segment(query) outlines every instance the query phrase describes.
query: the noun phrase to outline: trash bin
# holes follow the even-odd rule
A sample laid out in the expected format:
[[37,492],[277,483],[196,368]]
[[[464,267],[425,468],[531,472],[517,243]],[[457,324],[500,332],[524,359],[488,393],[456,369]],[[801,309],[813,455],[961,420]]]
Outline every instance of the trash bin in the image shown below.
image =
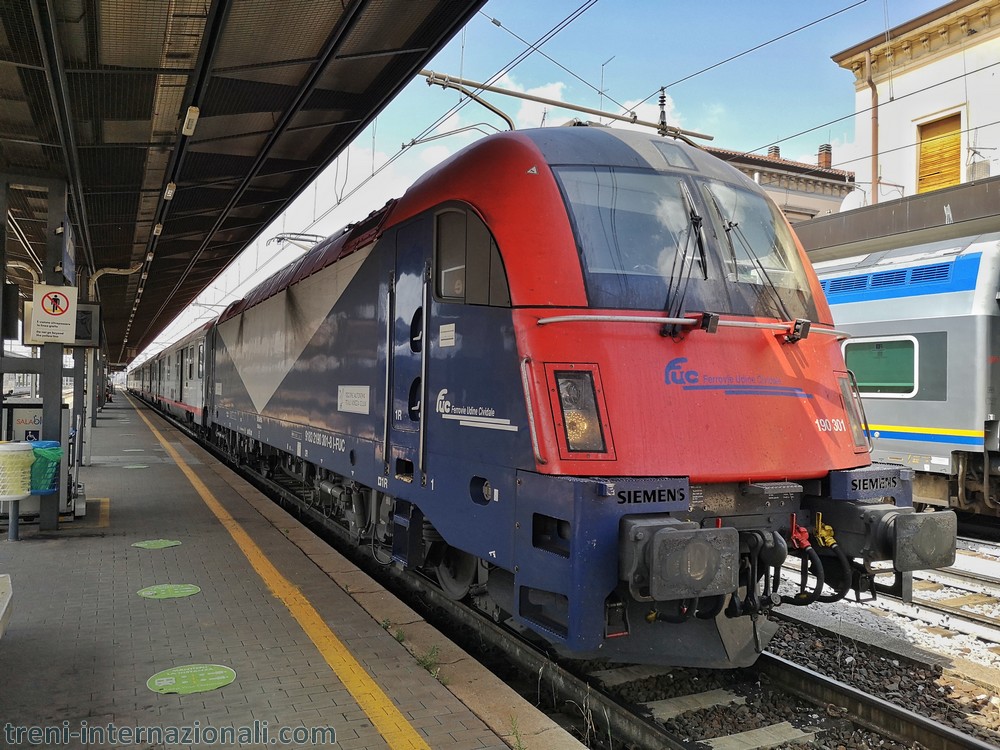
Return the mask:
[[58,488],[57,478],[62,456],[62,449],[59,441],[35,441],[28,444],[33,448],[34,462],[31,467],[30,476],[31,494],[38,495],[47,495],[56,492]]
[[0,443],[0,502],[17,501],[28,498],[31,493],[31,468],[35,458],[31,443],[6,443]]

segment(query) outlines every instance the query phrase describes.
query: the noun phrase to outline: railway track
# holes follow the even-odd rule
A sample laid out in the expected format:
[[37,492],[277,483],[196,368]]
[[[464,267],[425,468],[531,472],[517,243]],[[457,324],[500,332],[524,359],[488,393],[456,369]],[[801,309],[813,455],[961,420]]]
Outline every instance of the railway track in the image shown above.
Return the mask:
[[[765,652],[753,669],[719,672],[638,666],[592,668],[572,662],[564,664],[502,626],[444,596],[432,582],[406,574],[392,566],[369,566],[418,597],[428,617],[446,623],[451,634],[458,623],[465,629],[467,641],[482,650],[483,645],[535,680],[535,700],[568,717],[569,727],[592,748],[618,747],[688,749],[701,742],[715,750],[744,750],[824,741],[830,733],[840,738],[857,733],[852,724],[877,733],[876,744],[885,738],[910,748],[916,741],[929,750],[996,748],[995,743],[972,737],[958,730],[782,658]],[[253,478],[283,500],[285,507],[343,538],[340,528],[315,509],[301,506],[296,480],[285,476],[265,481],[251,471]],[[708,733],[691,734],[690,726],[706,727]],[[705,690],[690,687],[701,681],[710,683]],[[719,688],[719,684],[742,686],[736,690]]]
[[[430,621],[446,622],[449,634],[454,636],[459,625],[469,650],[488,651],[506,666],[512,665],[534,682],[534,701],[564,715],[563,723],[592,748],[665,748],[679,750],[705,746],[718,750],[750,750],[756,747],[802,746],[814,742],[840,744],[841,739],[870,731],[879,735],[868,741],[887,748],[886,741],[936,750],[996,748],[996,744],[975,737],[775,655],[764,653],[754,668],[730,671],[695,670],[640,666],[612,666],[560,661],[509,629],[446,597],[432,582],[380,563],[367,553],[362,561],[342,528],[306,500],[309,489],[293,477],[280,475],[266,479],[249,466],[238,466],[240,472],[294,514],[349,545],[337,545],[394,589],[406,588],[412,605],[420,609]],[[172,423],[190,436],[183,425]]]
[[966,634],[991,644],[1000,645],[1000,577],[956,566],[934,571],[922,571],[914,575],[912,601],[907,605],[898,597],[881,592],[878,599],[868,605],[874,609],[886,611],[924,623],[928,626]]

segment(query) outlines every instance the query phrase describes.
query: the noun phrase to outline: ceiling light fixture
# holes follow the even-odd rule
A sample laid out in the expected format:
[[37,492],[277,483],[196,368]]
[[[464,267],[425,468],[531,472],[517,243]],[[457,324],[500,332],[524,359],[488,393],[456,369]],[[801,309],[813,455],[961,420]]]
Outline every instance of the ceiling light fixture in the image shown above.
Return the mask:
[[190,106],[187,111],[187,114],[183,124],[181,132],[185,136],[193,136],[201,110],[195,106]]
[[177,187],[176,182],[169,182],[166,186],[164,193],[164,200],[168,201],[172,200],[175,194]]
[[[161,235],[163,228],[163,223],[158,223],[154,225],[152,232],[155,237]],[[171,198],[165,198],[168,200]],[[172,192],[171,195],[172,198]]]

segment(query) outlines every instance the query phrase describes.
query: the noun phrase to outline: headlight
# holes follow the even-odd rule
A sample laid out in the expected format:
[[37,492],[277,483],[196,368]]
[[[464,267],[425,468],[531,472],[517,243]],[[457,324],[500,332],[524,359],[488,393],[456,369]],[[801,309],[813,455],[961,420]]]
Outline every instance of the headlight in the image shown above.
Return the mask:
[[653,539],[650,570],[650,594],[657,601],[724,594],[738,589],[739,551],[738,532],[731,528],[698,529],[689,531],[675,530],[668,527],[657,532]]
[[853,441],[855,447],[868,449],[869,445],[857,400],[849,377],[838,375],[838,381]]
[[575,452],[606,452],[606,447],[597,407],[592,372],[572,372],[562,371],[555,374],[568,449]]

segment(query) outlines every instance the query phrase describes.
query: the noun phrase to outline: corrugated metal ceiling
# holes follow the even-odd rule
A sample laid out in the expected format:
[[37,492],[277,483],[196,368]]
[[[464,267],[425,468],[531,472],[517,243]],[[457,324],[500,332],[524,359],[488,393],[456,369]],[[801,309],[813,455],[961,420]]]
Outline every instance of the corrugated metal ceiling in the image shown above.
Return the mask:
[[[0,173],[24,178],[10,188],[6,242],[7,260],[39,268],[44,255],[48,200],[47,190],[31,183],[31,176],[63,180],[69,185],[69,214],[75,230],[78,269],[86,275],[97,269],[143,264],[140,274],[103,276],[98,287],[111,362],[126,362],[145,347],[342,150],[482,4],[482,0],[5,0],[0,3]],[[180,128],[190,105],[201,108],[194,136],[183,136]],[[7,273],[30,299],[30,273],[10,266]],[[164,200],[165,187],[172,182],[178,187],[172,201]]]

